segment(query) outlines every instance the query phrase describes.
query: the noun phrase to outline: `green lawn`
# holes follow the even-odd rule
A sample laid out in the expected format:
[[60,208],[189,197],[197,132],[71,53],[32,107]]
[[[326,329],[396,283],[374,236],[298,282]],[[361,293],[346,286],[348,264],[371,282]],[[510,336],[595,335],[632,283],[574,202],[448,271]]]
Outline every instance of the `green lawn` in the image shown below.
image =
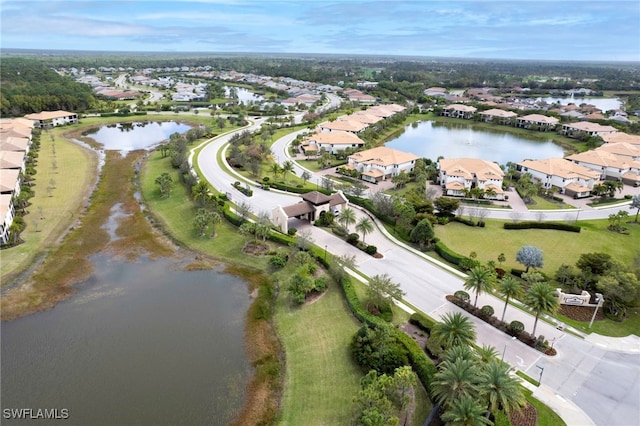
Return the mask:
[[574,265],[581,254],[589,252],[604,252],[624,263],[630,265],[640,246],[640,225],[628,224],[630,235],[619,234],[607,230],[608,220],[579,221],[583,229],[580,233],[552,230],[531,229],[527,230],[505,230],[502,226],[505,221],[487,220],[485,228],[471,227],[455,222],[435,227],[436,236],[452,250],[467,256],[473,251],[477,252],[479,261],[497,260],[499,254],[504,253],[507,259],[502,267],[506,269],[513,268],[523,269],[523,266],[515,261],[517,251],[524,245],[533,245],[543,250],[544,265],[542,271],[552,277],[562,264]]
[[538,414],[538,426],[566,426],[566,423],[552,410],[547,406],[532,396],[532,392],[527,389],[522,389],[528,402],[532,404],[537,410]]
[[[3,285],[11,281],[7,278],[27,268],[36,257],[50,249],[63,231],[76,219],[96,174],[97,158],[90,151],[60,137],[61,131],[67,128],[62,128],[42,133],[34,183],[35,196],[29,200],[32,204],[27,209],[29,213],[24,218],[27,226],[21,235],[24,243],[12,248],[0,251],[0,270]],[[55,156],[52,147],[55,142]],[[53,188],[48,194],[47,187]],[[54,143],[50,138],[54,134]],[[54,160],[57,168],[53,168]]]
[[359,388],[359,383],[362,373],[352,360],[349,350],[351,339],[360,326],[359,322],[348,312],[338,287],[332,283],[326,293],[318,300],[311,304],[302,307],[292,306],[286,291],[282,290],[278,299],[275,318],[278,332],[286,353],[286,369],[285,388],[281,409],[281,425],[312,425],[349,424],[354,413],[353,399]]
[[[159,152],[155,151],[150,156],[146,163],[141,176],[141,190],[144,198],[156,217],[163,223],[171,222],[171,229],[174,237],[189,247],[212,255],[220,259],[251,268],[266,268],[268,259],[244,255],[240,252],[244,244],[244,240],[238,236],[237,229],[223,220],[216,228],[216,234],[215,238],[199,237],[193,226],[193,220],[196,210],[186,189],[179,181],[178,170],[170,169],[169,158],[162,158]],[[154,183],[155,178],[169,169],[174,181],[174,187],[170,197],[161,200],[158,185]]]
[[533,199],[535,202],[535,204],[531,204],[527,206],[529,210],[548,210],[569,209],[573,209],[574,207],[567,204],[562,203],[562,204],[550,201],[542,197],[538,196],[534,196]]

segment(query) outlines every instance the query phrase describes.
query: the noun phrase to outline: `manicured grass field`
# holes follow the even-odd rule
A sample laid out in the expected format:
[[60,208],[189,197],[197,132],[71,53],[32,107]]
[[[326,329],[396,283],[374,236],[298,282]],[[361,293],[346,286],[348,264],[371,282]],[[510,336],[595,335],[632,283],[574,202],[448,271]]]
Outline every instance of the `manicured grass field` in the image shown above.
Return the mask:
[[527,205],[529,210],[547,210],[568,209],[573,209],[574,207],[567,204],[554,203],[539,196],[534,196],[533,199],[535,200],[536,204]]
[[171,169],[170,173],[174,182],[173,190],[170,197],[164,199],[160,199],[159,186],[154,182],[156,177],[169,169],[169,158],[162,158],[160,152],[152,152],[146,163],[141,176],[141,188],[143,196],[155,216],[165,224],[170,222],[173,236],[191,248],[210,254],[220,259],[251,268],[265,268],[267,264],[267,259],[258,257],[243,255],[241,251],[245,241],[239,237],[237,229],[223,220],[216,228],[216,235],[213,239],[208,236],[200,237],[192,225],[196,210],[186,189],[180,182],[179,174],[176,169]]
[[[9,283],[11,277],[28,267],[38,256],[52,248],[63,231],[78,218],[78,214],[97,172],[97,157],[88,150],[59,137],[61,128],[42,134],[34,184],[35,196],[29,200],[32,204],[27,209],[29,213],[24,218],[27,225],[21,236],[25,243],[0,252],[0,269],[2,285]],[[55,144],[55,156],[52,150]],[[50,139],[54,134],[54,142]],[[47,187],[53,188],[48,192]]]
[[532,245],[543,250],[544,265],[541,270],[552,277],[562,264],[574,265],[581,254],[591,252],[604,252],[627,265],[631,263],[640,246],[640,224],[626,224],[630,231],[629,235],[618,234],[607,230],[608,220],[579,221],[583,229],[580,233],[552,230],[531,229],[527,230],[503,230],[504,221],[487,220],[485,228],[471,227],[455,222],[435,227],[436,236],[451,249],[460,254],[467,256],[474,250],[477,254],[479,260],[485,262],[491,260],[496,261],[499,254],[504,253],[507,260],[503,265],[504,269],[514,268],[525,269],[515,259],[517,251],[524,245]]
[[353,414],[353,398],[359,389],[359,381],[362,375],[358,367],[352,360],[349,350],[349,345],[352,337],[361,325],[348,313],[338,287],[332,283],[326,293],[318,300],[311,304],[301,307],[293,306],[286,291],[282,290],[277,302],[276,315],[277,330],[286,352],[285,388],[281,410],[281,425],[309,425],[350,424]]

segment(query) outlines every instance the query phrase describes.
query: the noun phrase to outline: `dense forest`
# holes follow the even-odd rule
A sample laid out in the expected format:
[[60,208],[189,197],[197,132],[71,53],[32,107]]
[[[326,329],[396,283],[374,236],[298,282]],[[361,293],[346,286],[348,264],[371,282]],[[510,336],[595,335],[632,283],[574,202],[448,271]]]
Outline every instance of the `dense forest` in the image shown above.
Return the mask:
[[96,105],[97,101],[90,87],[84,84],[78,83],[68,77],[61,76],[47,66],[43,62],[30,59],[18,58],[3,58],[0,70],[0,77],[1,89],[0,94],[1,116],[20,116],[31,113],[50,110],[83,111]]

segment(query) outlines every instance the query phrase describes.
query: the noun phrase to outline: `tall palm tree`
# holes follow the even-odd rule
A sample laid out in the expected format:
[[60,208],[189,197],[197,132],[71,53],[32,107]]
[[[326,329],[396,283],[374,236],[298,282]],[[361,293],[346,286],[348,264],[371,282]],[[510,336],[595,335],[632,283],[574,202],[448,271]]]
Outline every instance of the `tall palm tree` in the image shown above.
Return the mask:
[[362,239],[363,243],[365,242],[365,238],[366,234],[373,232],[374,229],[372,221],[367,217],[362,217],[358,222],[355,227],[356,231],[361,232],[362,234]]
[[356,222],[356,218],[354,210],[350,208],[345,208],[339,213],[338,220],[340,223],[348,229],[350,225],[354,224]]
[[482,388],[487,402],[487,417],[492,411],[500,409],[504,410],[507,414],[514,410],[518,410],[527,403],[522,391],[518,380],[508,374],[510,367],[507,363],[500,362],[494,358],[490,363],[486,364],[481,375],[480,387]]
[[282,169],[281,168],[279,164],[275,163],[273,163],[270,167],[270,171],[273,175],[274,176],[274,180],[278,180],[277,179],[278,174],[280,174]]
[[517,298],[522,297],[523,291],[522,287],[516,278],[511,275],[506,275],[498,284],[497,288],[500,293],[505,297],[505,303],[502,316],[501,321],[504,321],[506,311],[510,298]]
[[288,173],[293,173],[294,171],[294,166],[293,162],[289,161],[285,161],[282,166],[281,171],[282,175],[285,182],[286,184],[286,177]]
[[441,419],[446,422],[447,426],[480,426],[491,425],[492,423],[488,418],[483,415],[485,411],[475,398],[464,396],[452,402],[451,406],[442,414]]
[[539,282],[532,285],[526,294],[524,299],[524,303],[533,310],[536,314],[532,335],[535,336],[535,332],[540,314],[552,313],[558,309],[559,305],[558,299],[555,295],[553,288],[545,282]]
[[468,277],[463,286],[466,290],[475,292],[475,296],[474,307],[476,307],[479,294],[484,293],[490,291],[493,285],[493,277],[485,267],[480,266],[476,266],[471,269]]
[[215,237],[216,233],[215,232],[215,228],[217,224],[219,224],[222,220],[222,216],[216,211],[212,211],[209,215],[209,220],[211,224],[212,228],[211,237]]
[[431,338],[434,339],[445,347],[445,349],[458,345],[470,345],[475,341],[476,335],[473,324],[468,318],[459,312],[452,313],[448,313],[442,316],[440,322],[436,322],[432,329]]
[[433,393],[438,403],[447,408],[463,397],[467,397],[476,399],[480,392],[479,383],[480,378],[479,375],[480,372],[473,360],[459,359],[453,362],[444,361],[440,365],[439,371],[434,376],[432,384]]

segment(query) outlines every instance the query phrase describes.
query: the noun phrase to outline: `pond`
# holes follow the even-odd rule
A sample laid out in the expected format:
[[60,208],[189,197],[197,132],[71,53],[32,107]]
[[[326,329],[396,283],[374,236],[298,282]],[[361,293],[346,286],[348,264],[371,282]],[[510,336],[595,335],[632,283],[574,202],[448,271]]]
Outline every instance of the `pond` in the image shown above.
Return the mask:
[[423,121],[406,127],[399,137],[385,144],[385,146],[414,154],[420,157],[436,160],[440,156],[447,158],[457,158],[461,157],[478,158],[494,162],[503,165],[509,162],[517,162],[528,159],[560,158],[564,156],[564,150],[550,139],[527,139],[500,131],[476,130],[472,129],[471,125],[463,124],[446,124],[429,121]]
[[111,124],[103,126],[98,129],[87,132],[83,135],[88,137],[103,145],[105,150],[113,150],[126,152],[141,149],[147,149],[169,138],[172,133],[184,133],[192,127],[184,123],[171,122],[136,122]]
[[621,108],[622,104],[620,100],[616,98],[585,97],[549,97],[537,98],[536,101],[542,100],[550,104],[558,103],[564,105],[574,104],[578,106],[582,104],[588,104],[593,105],[604,112]]
[[[245,88],[233,86],[236,91],[238,97],[238,101],[242,104],[246,104],[264,101],[266,99],[262,96],[254,93]],[[231,87],[225,86],[225,94],[228,98],[230,95]]]
[[[153,261],[141,258],[131,264],[104,254],[92,256],[95,273],[91,278],[77,286],[77,293],[51,310],[3,323],[1,336],[2,408],[67,409],[70,417],[63,424],[76,425],[133,425],[226,424],[236,416],[243,404],[245,387],[252,371],[245,352],[243,336],[244,318],[251,301],[246,284],[236,277],[215,271],[183,271],[175,260],[161,259]],[[3,418],[3,425],[13,423]]]

